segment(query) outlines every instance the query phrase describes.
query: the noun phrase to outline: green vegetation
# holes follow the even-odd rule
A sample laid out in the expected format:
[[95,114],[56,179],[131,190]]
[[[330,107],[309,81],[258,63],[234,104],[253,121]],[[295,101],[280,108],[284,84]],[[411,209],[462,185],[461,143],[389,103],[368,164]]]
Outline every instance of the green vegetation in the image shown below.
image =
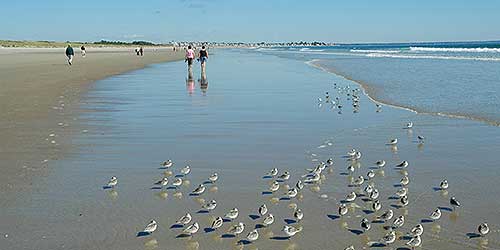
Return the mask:
[[19,47],[24,48],[22,47],[35,48],[58,48],[67,46],[67,44],[71,44],[74,47],[80,47],[81,45],[90,46],[106,47],[127,46],[161,46],[164,44],[156,44],[151,42],[145,41],[121,42],[123,41],[112,41],[102,40],[97,42],[87,43],[89,42],[68,41],[64,42],[48,41],[24,41],[4,40],[0,40],[0,47]]

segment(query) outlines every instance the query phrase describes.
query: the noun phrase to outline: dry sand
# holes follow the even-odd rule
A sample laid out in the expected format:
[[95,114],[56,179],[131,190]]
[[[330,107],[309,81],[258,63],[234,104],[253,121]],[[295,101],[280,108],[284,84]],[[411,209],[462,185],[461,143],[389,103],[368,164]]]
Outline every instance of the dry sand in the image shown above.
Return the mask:
[[70,144],[63,144],[70,137],[64,137],[61,129],[68,131],[78,131],[77,127],[70,129],[72,119],[76,119],[73,114],[79,100],[80,95],[95,81],[109,76],[144,67],[150,64],[183,59],[183,51],[173,52],[172,48],[147,48],[143,57],[136,56],[132,48],[87,48],[87,55],[84,59],[80,54],[80,50],[75,47],[75,56],[72,67],[68,65],[64,53],[64,48],[58,49],[12,49],[0,48],[0,131],[1,136],[0,145],[0,166],[2,173],[0,177],[0,193],[4,193],[10,189],[23,190],[30,187],[32,177],[36,175],[43,175],[48,170],[44,167],[49,160],[57,159]]

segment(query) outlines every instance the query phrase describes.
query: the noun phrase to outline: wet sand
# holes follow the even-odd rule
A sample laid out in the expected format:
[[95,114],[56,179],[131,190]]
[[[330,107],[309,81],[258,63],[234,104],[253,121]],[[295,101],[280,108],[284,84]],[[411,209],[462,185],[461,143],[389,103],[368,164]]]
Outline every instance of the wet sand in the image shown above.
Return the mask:
[[146,49],[144,57],[136,57],[132,48],[87,48],[87,55],[84,59],[79,52],[79,48],[75,48],[75,54],[74,63],[71,67],[67,65],[64,49],[57,49],[1,48],[0,53],[0,129],[2,137],[0,141],[1,174],[0,179],[0,194],[10,190],[25,190],[32,185],[32,177],[48,174],[45,168],[47,161],[60,158],[62,153],[68,149],[71,143],[67,139],[63,139],[63,135],[68,134],[72,130],[78,131],[73,125],[76,106],[80,97],[94,81],[105,77],[122,73],[130,70],[142,68],[150,64],[181,59],[184,55],[180,52],[174,54],[171,48]]
[[[62,160],[50,161],[50,168],[55,170],[36,180],[34,192],[21,194],[1,204],[0,225],[1,246],[7,249],[322,249],[343,249],[352,244],[357,249],[370,249],[369,243],[379,240],[384,233],[383,224],[372,224],[372,230],[360,234],[361,218],[373,219],[383,211],[392,208],[397,216],[406,214],[406,224],[397,231],[401,237],[438,207],[449,208],[449,197],[456,196],[462,203],[462,208],[454,212],[443,210],[443,217],[435,223],[424,223],[423,249],[499,249],[500,202],[493,195],[499,191],[497,166],[500,134],[497,127],[473,121],[422,115],[385,106],[378,113],[373,102],[365,96],[361,95],[359,113],[354,113],[347,97],[332,86],[358,88],[358,84],[297,61],[238,50],[222,50],[208,60],[206,79],[199,73],[197,63],[192,78],[187,76],[183,62],[160,64],[104,79],[93,85],[79,102],[81,112],[74,124],[88,133],[75,133],[71,140],[72,149]],[[338,218],[337,208],[349,191],[363,192],[358,188],[348,186],[353,177],[364,176],[373,169],[377,175],[371,180],[380,191],[381,211],[374,213],[369,211],[372,202],[358,199],[346,218]],[[290,200],[283,199],[286,185],[291,186],[310,168],[330,157],[334,157],[335,165],[325,170],[320,183],[306,186],[298,197]],[[213,232],[207,229],[215,216],[222,216],[234,206],[241,210],[237,220],[245,223],[247,228],[241,237],[222,237],[231,223],[224,223],[223,227]],[[239,241],[262,221],[252,217],[263,202],[276,217],[273,225],[259,229],[260,239],[251,244],[238,246]],[[153,182],[166,175],[171,181],[186,164],[193,168],[181,189],[154,189]],[[291,176],[274,195],[266,193],[270,180],[262,177],[273,167],[290,171]],[[191,238],[178,237],[182,229],[170,227],[186,212],[193,214],[193,221],[200,222],[200,231]],[[410,177],[408,207],[398,208],[398,201],[390,198],[396,192],[399,180],[406,174]],[[208,184],[206,193],[198,197],[188,194],[214,171],[221,177],[216,184]],[[344,156],[353,146],[364,154],[352,175],[345,170],[351,163]],[[485,238],[468,238],[467,233],[475,232],[477,225],[487,221],[493,231]],[[318,97],[324,98],[325,91],[342,100],[342,111],[327,104],[318,105]],[[285,239],[281,229],[288,222],[295,226],[302,226],[303,231],[290,240]],[[152,218],[159,222],[158,230],[150,236],[136,236]],[[210,213],[199,213],[200,202],[217,199],[218,207]],[[290,222],[294,203],[306,214],[300,223]],[[115,189],[102,189],[112,175],[118,176],[119,184]],[[450,181],[450,188],[446,193],[434,189],[444,177]],[[160,169],[160,162],[170,158],[176,163],[170,170]],[[404,249],[405,240],[401,239],[389,247],[372,249]],[[405,171],[394,168],[401,160],[408,160],[410,165]],[[385,145],[390,138],[400,138],[397,148]],[[375,168],[375,160],[386,159],[387,165],[381,169]],[[414,121],[414,129],[403,129],[404,123]],[[425,144],[417,143],[416,135],[425,135]]]

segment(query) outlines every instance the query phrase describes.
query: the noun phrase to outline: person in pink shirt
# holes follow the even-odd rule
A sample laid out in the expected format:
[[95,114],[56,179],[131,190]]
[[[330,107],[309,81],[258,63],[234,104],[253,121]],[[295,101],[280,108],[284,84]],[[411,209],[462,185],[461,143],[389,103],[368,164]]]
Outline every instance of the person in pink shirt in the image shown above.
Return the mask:
[[193,49],[191,48],[193,47],[189,45],[187,50],[186,51],[185,60],[188,64],[188,69],[191,69],[195,56],[195,53]]

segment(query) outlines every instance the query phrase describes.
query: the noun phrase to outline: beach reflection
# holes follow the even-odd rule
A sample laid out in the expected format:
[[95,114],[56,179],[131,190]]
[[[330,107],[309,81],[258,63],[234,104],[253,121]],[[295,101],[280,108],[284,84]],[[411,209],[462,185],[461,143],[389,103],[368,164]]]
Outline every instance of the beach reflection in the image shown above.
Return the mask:
[[189,67],[188,72],[188,76],[186,80],[186,84],[187,90],[190,95],[193,94],[195,87],[195,80],[194,82],[193,72],[191,67]]
[[206,74],[206,70],[202,70],[201,73],[200,79],[198,79],[199,85],[200,83],[200,88],[203,94],[206,94],[208,87],[208,82]]

